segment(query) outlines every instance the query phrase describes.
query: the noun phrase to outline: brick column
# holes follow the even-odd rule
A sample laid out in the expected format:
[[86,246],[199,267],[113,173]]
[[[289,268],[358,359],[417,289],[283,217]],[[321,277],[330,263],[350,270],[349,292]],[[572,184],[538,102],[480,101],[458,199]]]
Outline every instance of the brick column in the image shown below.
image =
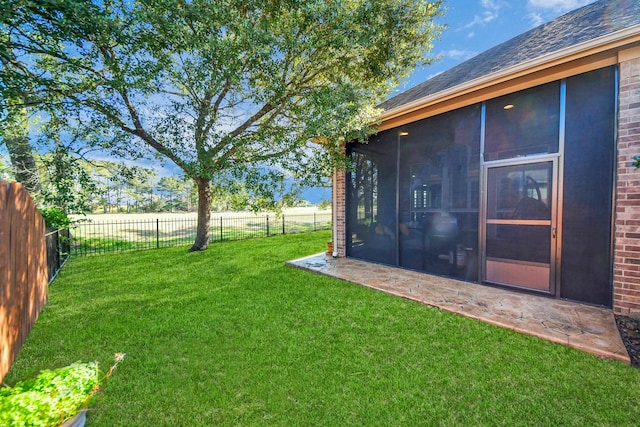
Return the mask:
[[333,209],[335,209],[335,213],[334,217],[336,222],[334,229],[336,234],[333,238],[335,249],[340,257],[346,256],[346,177],[346,173],[341,170],[337,170],[333,177],[334,181],[334,194],[332,195],[333,203]]
[[632,315],[640,315],[640,169],[631,166],[634,156],[640,155],[640,53],[636,48],[631,59],[621,57],[620,68],[618,143],[617,176],[615,215],[614,278],[613,306],[615,314]]

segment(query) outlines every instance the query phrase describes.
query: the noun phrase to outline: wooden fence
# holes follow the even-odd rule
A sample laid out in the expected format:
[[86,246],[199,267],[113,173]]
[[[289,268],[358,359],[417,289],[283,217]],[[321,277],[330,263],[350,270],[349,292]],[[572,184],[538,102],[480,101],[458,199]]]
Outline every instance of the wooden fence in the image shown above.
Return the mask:
[[28,193],[20,183],[0,181],[0,382],[3,380],[31,329],[46,301],[48,281],[45,236],[45,224]]

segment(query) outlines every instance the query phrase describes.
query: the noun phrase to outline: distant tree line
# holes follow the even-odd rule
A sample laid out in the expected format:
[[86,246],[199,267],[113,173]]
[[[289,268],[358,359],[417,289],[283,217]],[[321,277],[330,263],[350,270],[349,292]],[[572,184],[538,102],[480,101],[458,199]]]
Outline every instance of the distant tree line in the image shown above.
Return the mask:
[[[33,152],[34,169],[39,191],[31,193],[41,206],[56,206],[68,214],[103,213],[191,212],[196,210],[198,201],[197,188],[192,180],[184,177],[164,176],[160,177],[153,169],[141,166],[127,166],[121,163],[110,161],[86,160],[53,152],[40,155]],[[211,210],[215,212],[234,211],[248,209],[251,204],[251,194],[238,183],[233,193],[221,191],[216,193],[212,199]],[[0,179],[16,180],[15,171],[11,164],[0,157]],[[297,200],[289,204],[296,206],[311,205],[306,200]],[[329,202],[325,200],[318,205],[323,208],[329,208]]]

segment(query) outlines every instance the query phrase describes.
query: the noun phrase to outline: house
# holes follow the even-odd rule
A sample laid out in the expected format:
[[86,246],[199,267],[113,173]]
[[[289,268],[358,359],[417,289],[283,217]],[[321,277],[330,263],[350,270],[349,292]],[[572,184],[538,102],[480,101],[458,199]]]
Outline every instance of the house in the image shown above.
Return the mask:
[[478,283],[612,308],[616,314],[640,314],[640,170],[632,166],[633,157],[640,154],[640,2],[636,0],[614,0],[594,2],[516,37],[384,102],[378,132],[365,143],[347,143],[347,153],[352,158],[353,169],[334,175],[334,239],[337,255]]

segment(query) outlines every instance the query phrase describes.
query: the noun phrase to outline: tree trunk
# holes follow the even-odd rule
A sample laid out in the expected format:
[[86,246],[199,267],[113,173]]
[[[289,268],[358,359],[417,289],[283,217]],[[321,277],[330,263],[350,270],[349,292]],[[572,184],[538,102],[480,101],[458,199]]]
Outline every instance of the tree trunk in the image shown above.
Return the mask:
[[5,139],[5,144],[9,152],[10,158],[15,174],[16,180],[21,183],[32,196],[37,198],[41,189],[35,161],[32,152],[32,148],[26,135]]
[[193,179],[196,181],[198,189],[198,207],[196,241],[189,250],[189,252],[206,250],[208,248],[209,240],[209,235],[211,203],[211,180],[197,177]]
[[[28,135],[29,121],[29,117],[28,112],[25,106],[29,103],[26,89],[24,89],[19,97],[10,97],[9,104],[16,104],[11,108],[4,110],[7,114],[3,123],[0,123],[0,136],[4,141],[10,156],[10,160],[14,169],[16,180],[24,186],[34,199],[40,198],[41,185],[35,160],[33,154],[33,149],[30,144]],[[0,65],[12,69],[3,58]],[[7,53],[11,59],[16,60],[12,51]]]

